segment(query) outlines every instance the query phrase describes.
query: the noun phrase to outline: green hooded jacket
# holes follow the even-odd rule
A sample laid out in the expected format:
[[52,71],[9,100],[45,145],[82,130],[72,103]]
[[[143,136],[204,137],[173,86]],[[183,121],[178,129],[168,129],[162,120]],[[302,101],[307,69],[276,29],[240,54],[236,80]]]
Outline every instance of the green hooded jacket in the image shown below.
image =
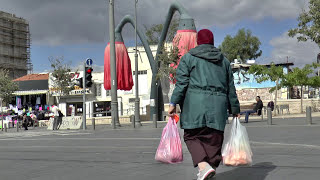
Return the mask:
[[233,75],[229,60],[224,57],[220,50],[209,44],[202,44],[192,49],[181,58],[176,74],[177,81],[171,99],[171,103],[179,104],[182,110],[180,120],[181,129],[194,129],[203,127],[207,127],[222,131],[224,131],[226,121],[228,117],[227,110],[229,109],[229,114],[236,114],[240,113],[240,107],[235,88]]

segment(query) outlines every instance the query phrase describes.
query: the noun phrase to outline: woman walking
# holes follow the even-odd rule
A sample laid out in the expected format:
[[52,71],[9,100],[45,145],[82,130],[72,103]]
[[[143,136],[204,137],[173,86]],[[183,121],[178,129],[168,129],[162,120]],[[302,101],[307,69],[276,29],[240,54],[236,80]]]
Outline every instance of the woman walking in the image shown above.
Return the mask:
[[220,50],[214,47],[214,40],[213,33],[207,29],[203,29],[197,33],[197,40],[198,46],[192,49],[185,55],[181,59],[176,74],[176,84],[172,96],[168,114],[172,116],[176,111],[176,104],[179,104],[182,111],[180,121],[181,128],[184,129],[184,140],[192,157],[194,167],[199,167],[198,180],[203,180],[214,176],[216,169],[219,165],[222,159],[221,152],[224,136],[224,131],[227,118],[227,109],[235,117],[239,117],[240,107],[235,88],[233,75],[229,60],[222,54]]

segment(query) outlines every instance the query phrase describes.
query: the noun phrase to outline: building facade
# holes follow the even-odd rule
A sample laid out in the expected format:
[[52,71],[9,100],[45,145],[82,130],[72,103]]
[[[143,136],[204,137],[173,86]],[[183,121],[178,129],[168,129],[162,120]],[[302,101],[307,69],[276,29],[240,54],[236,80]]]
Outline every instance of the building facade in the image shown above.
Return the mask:
[[30,58],[30,43],[31,41],[29,29],[29,24],[24,18],[17,17],[13,14],[8,13],[0,11],[0,70],[4,69],[9,71],[9,74],[12,79],[16,79],[25,75],[29,72],[32,72],[32,66]]
[[[111,116],[111,94],[110,90],[104,90],[104,72],[96,72],[93,68],[92,79],[94,83],[91,88],[86,88],[86,111],[87,117],[96,117]],[[140,114],[144,115],[147,113],[147,109],[150,104],[150,98],[152,75],[151,67],[149,63],[148,59],[143,47],[138,47],[138,80],[140,103]],[[68,116],[74,115],[78,116],[82,116],[83,100],[82,93],[82,89],[76,86],[74,91],[73,89],[68,96],[59,97],[59,94],[54,91],[52,84],[52,78],[49,77],[49,93],[51,97],[49,103],[59,102],[59,107],[62,111],[62,112]],[[134,56],[135,51],[134,51],[133,47],[129,47],[128,52],[131,62],[131,66],[133,77],[134,85],[131,91],[125,91],[119,90],[117,91],[118,95],[119,113],[120,116],[128,116],[134,114],[135,96],[135,84],[136,86],[135,78],[136,72],[133,70],[135,69]],[[83,77],[83,72],[82,71],[78,72],[73,72],[71,76],[74,82],[77,82],[77,79]],[[157,46],[151,46],[152,53],[155,55]],[[57,98],[61,98],[58,101]]]

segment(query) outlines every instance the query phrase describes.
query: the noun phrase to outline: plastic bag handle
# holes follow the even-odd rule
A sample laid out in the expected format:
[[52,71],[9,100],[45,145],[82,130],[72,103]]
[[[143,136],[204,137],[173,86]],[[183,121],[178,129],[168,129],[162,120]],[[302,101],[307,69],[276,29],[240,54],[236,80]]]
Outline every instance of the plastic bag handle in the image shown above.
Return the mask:
[[[234,117],[234,119],[233,119],[235,122],[235,128],[238,129],[239,128],[239,124],[240,122],[238,117]],[[238,132],[237,130],[236,132]]]

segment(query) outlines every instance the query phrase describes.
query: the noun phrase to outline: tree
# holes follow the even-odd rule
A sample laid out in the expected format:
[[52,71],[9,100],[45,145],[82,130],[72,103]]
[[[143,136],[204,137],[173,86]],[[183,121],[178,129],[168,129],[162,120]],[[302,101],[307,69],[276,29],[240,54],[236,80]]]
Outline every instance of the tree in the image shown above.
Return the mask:
[[[153,24],[149,29],[146,25],[145,27],[147,40],[150,46],[151,45],[157,45],[159,42],[162,30],[163,30],[163,24]],[[178,29],[179,24],[179,20],[178,20],[175,15],[171,22],[169,27],[167,36],[166,41],[168,42],[172,42],[176,33]]]
[[[271,63],[270,67],[267,67],[263,65],[251,65],[248,71],[249,74],[253,74],[256,79],[257,82],[259,83],[267,81],[272,81],[276,83],[276,86],[271,88],[270,90],[270,94],[271,93],[275,91],[275,108],[277,104],[277,102],[278,90],[285,86],[283,85],[285,84],[280,83],[285,77],[283,71],[283,67],[281,66],[277,66],[273,63]],[[275,113],[276,115],[276,110]]]
[[297,67],[292,69],[292,71],[288,72],[289,73],[285,75],[284,79],[281,83],[285,86],[290,87],[296,86],[300,86],[301,88],[301,100],[300,109],[302,114],[303,112],[303,90],[302,92],[303,86],[320,87],[320,77],[318,76],[313,76],[311,75],[315,73],[314,72],[320,65],[315,63],[311,64],[307,64],[302,68],[301,69]]
[[290,29],[288,34],[291,38],[297,36],[298,41],[307,41],[308,39],[313,41],[314,42],[320,47],[320,1],[318,0],[310,0],[309,3],[309,11],[303,10],[303,11],[299,16],[297,20],[298,20],[298,27],[293,29]]
[[177,59],[180,59],[179,51],[178,47],[174,46],[172,46],[169,48],[164,47],[161,49],[163,49],[162,53],[158,55],[158,59],[160,63],[160,64],[157,76],[158,79],[162,79],[163,78],[168,80],[173,83],[173,82],[177,81],[175,79],[176,70],[178,65],[177,63]]
[[13,93],[18,90],[18,85],[9,77],[8,73],[9,72],[5,70],[1,70],[0,73],[0,99],[7,104],[10,103],[13,99],[14,95]]
[[58,58],[49,57],[49,60],[53,69],[51,79],[53,88],[57,91],[58,95],[59,95],[57,101],[59,102],[61,98],[61,96],[65,95],[69,95],[69,92],[74,89],[74,83],[73,83],[70,75],[71,69],[68,64],[66,64],[65,65],[64,60],[62,57]]
[[260,49],[259,51],[261,43],[258,37],[252,35],[252,32],[249,30],[245,30],[244,28],[239,30],[235,36],[233,38],[231,35],[227,35],[222,43],[219,47],[221,50],[229,60],[229,61],[233,61],[235,59],[239,59],[240,56],[240,61],[244,60],[244,61],[252,59],[255,59],[262,55],[262,51]]

